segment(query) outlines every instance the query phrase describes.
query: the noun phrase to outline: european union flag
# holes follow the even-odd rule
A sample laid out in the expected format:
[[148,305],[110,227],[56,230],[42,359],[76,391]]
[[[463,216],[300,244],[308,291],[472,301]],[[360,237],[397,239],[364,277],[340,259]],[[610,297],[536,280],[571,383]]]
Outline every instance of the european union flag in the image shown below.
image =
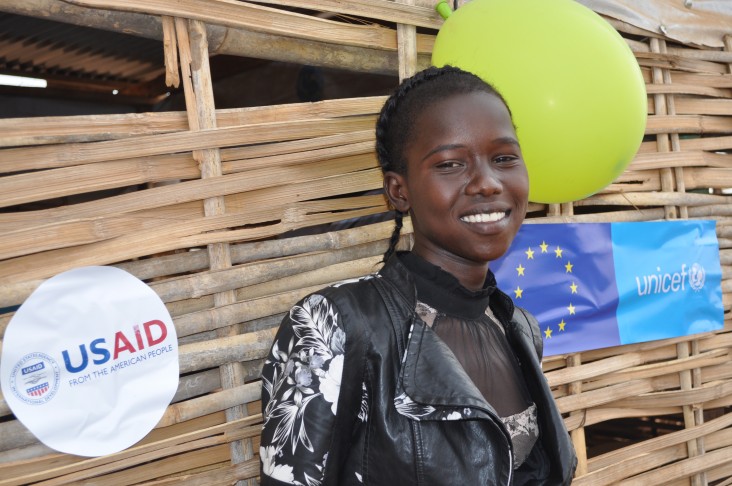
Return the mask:
[[505,256],[490,264],[500,288],[510,295],[516,304],[529,310],[538,319],[544,336],[546,356],[667,338],[721,329],[723,325],[720,259],[714,221],[704,220],[676,221],[625,223],[524,224]]

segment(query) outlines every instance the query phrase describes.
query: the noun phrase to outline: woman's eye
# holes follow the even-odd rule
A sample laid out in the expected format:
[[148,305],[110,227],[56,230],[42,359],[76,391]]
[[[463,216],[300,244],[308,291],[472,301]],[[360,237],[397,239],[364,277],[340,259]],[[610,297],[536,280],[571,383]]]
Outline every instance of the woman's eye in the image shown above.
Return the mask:
[[520,157],[518,157],[514,155],[504,155],[494,158],[495,163],[508,163],[516,161]]
[[460,162],[451,160],[449,161],[445,161],[438,164],[437,165],[438,168],[445,169],[450,169],[459,167],[462,165]]

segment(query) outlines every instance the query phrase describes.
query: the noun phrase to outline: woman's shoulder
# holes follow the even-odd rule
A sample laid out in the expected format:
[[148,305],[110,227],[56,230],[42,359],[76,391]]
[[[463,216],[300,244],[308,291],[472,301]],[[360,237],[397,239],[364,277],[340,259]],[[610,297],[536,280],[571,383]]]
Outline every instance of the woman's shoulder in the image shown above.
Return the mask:
[[327,307],[338,315],[345,313],[349,314],[363,307],[369,307],[373,306],[373,300],[379,298],[378,292],[371,282],[373,279],[380,278],[375,274],[357,278],[339,281],[328,286],[315,291],[302,297],[301,300],[294,305],[290,312],[291,316],[293,312],[303,308]]
[[366,332],[367,334],[378,333],[380,328],[391,329],[391,317],[383,298],[382,293],[375,282],[383,277],[378,274],[371,274],[366,276],[337,282],[312,293],[305,297],[296,307],[305,306],[312,308],[316,306],[332,315],[344,331],[348,334]]
[[363,298],[372,293],[377,293],[372,283],[373,279],[379,278],[378,274],[370,274],[361,277],[338,281],[313,293],[322,296],[337,304],[343,304],[348,303],[355,304]]

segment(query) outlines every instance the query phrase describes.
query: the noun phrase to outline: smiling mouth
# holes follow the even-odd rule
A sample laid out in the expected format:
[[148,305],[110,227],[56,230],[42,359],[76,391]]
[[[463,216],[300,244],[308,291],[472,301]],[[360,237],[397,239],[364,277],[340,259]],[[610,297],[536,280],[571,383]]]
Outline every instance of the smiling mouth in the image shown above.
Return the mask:
[[505,218],[506,214],[505,212],[493,212],[491,213],[487,213],[473,214],[461,217],[460,220],[469,223],[482,223],[495,222]]

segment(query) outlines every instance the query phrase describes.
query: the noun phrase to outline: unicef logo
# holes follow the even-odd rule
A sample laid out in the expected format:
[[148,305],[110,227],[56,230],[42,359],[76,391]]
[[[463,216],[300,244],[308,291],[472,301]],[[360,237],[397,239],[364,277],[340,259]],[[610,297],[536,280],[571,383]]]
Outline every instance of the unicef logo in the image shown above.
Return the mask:
[[692,289],[698,291],[702,289],[704,285],[705,281],[705,271],[703,267],[697,263],[694,263],[689,270],[689,284]]
[[59,367],[55,360],[46,354],[39,352],[34,352],[26,355],[13,367],[10,378],[10,383],[13,394],[19,399],[30,405],[38,405],[46,403],[52,399],[58,390],[60,381],[60,372]]

